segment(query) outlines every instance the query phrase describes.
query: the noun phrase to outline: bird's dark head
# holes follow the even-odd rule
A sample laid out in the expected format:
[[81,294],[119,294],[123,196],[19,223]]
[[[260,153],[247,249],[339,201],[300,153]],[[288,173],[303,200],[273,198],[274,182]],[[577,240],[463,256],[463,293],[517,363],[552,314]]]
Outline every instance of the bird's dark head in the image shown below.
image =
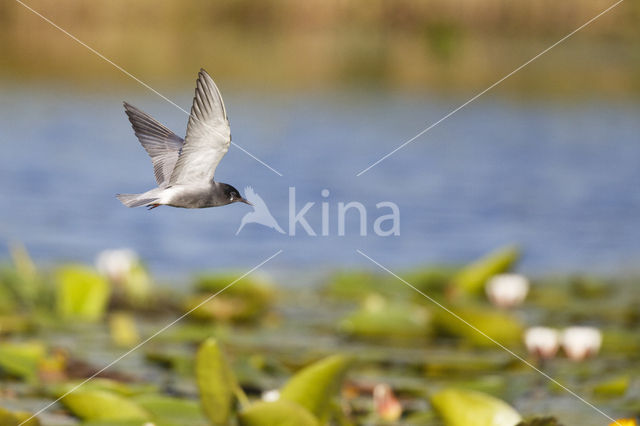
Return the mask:
[[219,183],[222,189],[226,200],[230,203],[241,202],[245,203],[249,205],[253,205],[249,201],[242,197],[240,193],[237,189],[230,185],[222,183]]

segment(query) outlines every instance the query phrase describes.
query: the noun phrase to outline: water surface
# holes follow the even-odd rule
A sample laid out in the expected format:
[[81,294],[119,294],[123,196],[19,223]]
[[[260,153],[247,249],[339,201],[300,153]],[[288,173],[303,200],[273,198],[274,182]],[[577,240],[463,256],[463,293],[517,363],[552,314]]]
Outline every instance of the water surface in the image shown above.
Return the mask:
[[[123,98],[144,110],[183,136],[187,116],[161,99],[143,91],[109,94],[83,94],[63,89],[4,87],[0,99],[1,180],[0,217],[0,255],[6,256],[8,241],[23,241],[38,261],[72,260],[89,262],[104,248],[131,247],[139,251],[155,273],[177,277],[198,269],[227,268],[248,269],[281,248],[285,252],[269,265],[271,269],[315,271],[330,267],[373,266],[354,251],[358,247],[390,268],[406,268],[429,262],[465,262],[505,243],[520,243],[526,252],[521,268],[538,274],[553,271],[611,271],[631,268],[640,258],[640,148],[639,104],[597,100],[576,102],[515,101],[485,96],[360,177],[355,174],[466,100],[416,95],[343,93],[283,95],[224,92],[234,141],[285,175],[281,178],[233,146],[216,172],[216,179],[243,188],[249,184],[261,195],[282,227],[288,231],[289,187],[295,187],[299,210],[305,202],[316,202],[305,217],[318,234],[321,226],[321,202],[329,202],[330,237],[310,237],[298,226],[295,238],[251,223],[235,236],[241,217],[251,209],[244,204],[194,211],[161,207],[151,211],[124,208],[113,196],[119,192],[141,192],[154,186],[151,165],[132,132],[121,105]],[[381,201],[393,201],[401,211],[400,237],[373,236],[372,221],[382,213],[374,206]],[[337,204],[351,201],[361,202],[369,213],[368,236],[362,238],[355,213],[347,216],[347,236],[337,236]],[[170,96],[187,109],[191,102],[191,87]],[[331,192],[327,199],[320,196],[324,188]]]

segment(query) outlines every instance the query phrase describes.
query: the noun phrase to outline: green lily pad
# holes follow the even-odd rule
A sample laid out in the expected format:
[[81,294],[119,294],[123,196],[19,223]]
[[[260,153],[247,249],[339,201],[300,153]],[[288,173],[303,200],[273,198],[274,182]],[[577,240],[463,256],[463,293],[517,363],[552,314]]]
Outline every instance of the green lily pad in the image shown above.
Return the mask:
[[57,289],[56,302],[57,312],[62,318],[69,319],[80,319],[90,321],[96,321],[102,318],[105,313],[110,294],[110,286],[106,279],[91,269],[83,266],[67,266],[58,270],[56,274]]
[[[341,321],[339,327],[342,332],[356,337],[369,338],[387,338],[392,339],[425,338],[429,335],[430,327],[430,316],[426,308],[405,303],[396,303],[390,304],[381,299],[380,303],[367,303],[360,309],[350,314]],[[367,300],[371,302],[371,295]]]
[[125,294],[132,306],[147,306],[153,295],[153,289],[151,277],[143,264],[138,261],[131,269],[125,278],[123,285]]
[[319,419],[323,420],[329,415],[329,407],[331,399],[339,390],[344,376],[351,362],[351,358],[343,355],[333,355],[316,362],[304,368],[295,375],[285,384],[280,393],[280,399],[297,403],[305,408]]
[[452,293],[463,295],[476,295],[482,293],[485,283],[493,276],[510,270],[520,257],[520,253],[518,248],[514,246],[509,246],[491,253],[485,256],[460,270],[452,279]]
[[234,392],[238,387],[235,377],[227,361],[215,340],[211,338],[205,341],[200,347],[196,356],[196,377],[201,399],[202,406],[207,416],[214,425],[227,425],[231,415],[232,404],[234,400]]
[[[273,300],[274,292],[272,288],[266,281],[249,277],[245,277],[238,281],[239,274],[218,274],[199,277],[196,282],[197,294],[187,299],[185,309],[190,310],[203,303],[190,314],[193,318],[205,320],[242,321],[249,321],[257,318],[267,310]],[[210,297],[217,294],[214,298]]]
[[476,391],[452,389],[447,389],[437,392],[431,396],[431,403],[443,419],[446,426],[514,426],[522,420],[521,416],[509,405],[501,400],[486,394]]
[[553,417],[537,417],[532,419],[518,423],[516,426],[562,426],[558,421],[558,420]]
[[178,425],[203,426],[210,425],[204,415],[200,403],[197,401],[154,394],[147,394],[134,397],[134,401],[144,409],[150,413],[153,419],[165,423]]
[[25,412],[12,412],[4,408],[0,407],[0,425],[5,426],[40,426],[39,420],[35,417],[31,418],[32,414]]
[[239,422],[241,426],[320,426],[320,422],[305,408],[294,402],[283,400],[272,402],[258,402],[253,404],[239,413]]
[[63,397],[61,402],[76,416],[89,421],[134,420],[149,420],[149,413],[136,403],[129,399],[112,392],[101,390],[87,390],[79,389]]
[[96,377],[87,382],[83,380],[76,380],[54,385],[48,388],[48,393],[56,397],[59,397],[70,391],[83,382],[81,390],[101,390],[127,397],[137,395],[148,393],[152,393],[157,391],[157,386],[153,384],[143,384],[123,383],[112,379]]
[[623,396],[627,391],[629,387],[631,380],[628,375],[624,375],[609,379],[601,382],[594,386],[593,390],[595,394],[600,396],[607,397],[612,397]]
[[374,293],[383,295],[389,297],[398,298],[409,294],[408,288],[398,281],[395,282],[387,276],[361,271],[339,271],[330,278],[325,289],[325,293],[332,297],[343,300],[347,299],[352,300],[359,300],[368,295]]
[[39,342],[21,342],[17,343],[9,342],[4,342],[0,344],[0,368],[10,375],[20,378],[29,382],[33,382],[37,380],[38,374],[38,367],[40,363],[46,357],[46,348],[44,344]]
[[488,308],[472,307],[462,307],[450,309],[467,323],[462,321],[447,311],[438,310],[434,316],[434,322],[436,326],[441,332],[462,338],[467,342],[475,346],[486,347],[495,346],[495,343],[476,330],[481,331],[499,343],[505,345],[516,345],[521,343],[524,330],[524,327],[517,317],[509,313]]
[[502,371],[514,360],[511,356],[497,347],[496,352],[490,352],[476,353],[469,351],[454,351],[437,354],[433,354],[425,358],[425,372],[428,377],[445,377],[451,379],[464,379],[472,381],[480,373],[490,373],[498,371]]
[[[447,285],[455,275],[459,268],[455,268],[450,266],[433,266],[411,271],[402,275],[406,280],[408,282],[419,290],[433,294],[434,292],[443,293]],[[415,294],[421,299],[423,296]]]
[[109,329],[112,342],[117,346],[127,348],[133,347],[140,341],[140,337],[138,333],[134,317],[130,314],[126,312],[115,312],[109,315]]

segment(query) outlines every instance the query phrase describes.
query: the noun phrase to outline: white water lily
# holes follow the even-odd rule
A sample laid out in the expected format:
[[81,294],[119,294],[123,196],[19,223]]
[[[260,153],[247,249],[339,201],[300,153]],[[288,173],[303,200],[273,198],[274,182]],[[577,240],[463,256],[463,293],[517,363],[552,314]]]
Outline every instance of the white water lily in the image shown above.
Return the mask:
[[126,248],[118,249],[104,250],[95,258],[96,269],[112,283],[117,292],[121,293],[130,303],[137,304],[146,304],[151,296],[151,279],[139,256],[134,250]]
[[562,346],[565,352],[570,359],[576,361],[580,361],[592,356],[594,356],[599,352],[602,342],[602,333],[596,327],[578,326],[573,326],[565,329],[562,334],[561,339]]
[[526,297],[529,289],[529,282],[527,278],[518,274],[499,274],[492,277],[486,284],[485,289],[487,295],[492,304],[499,307],[506,308],[516,306],[522,303]]
[[139,258],[136,252],[131,249],[125,248],[121,249],[114,249],[101,251],[96,258],[95,264],[98,271],[114,282],[121,282],[126,279],[128,274],[132,271],[135,266],[139,264]]
[[529,328],[525,331],[524,338],[526,349],[534,356],[544,359],[549,359],[554,357],[558,350],[560,342],[560,333],[555,329],[547,327],[542,327],[538,326]]
[[272,390],[270,390],[264,391],[261,395],[261,399],[266,402],[274,402],[280,399],[280,394],[279,390],[275,389]]

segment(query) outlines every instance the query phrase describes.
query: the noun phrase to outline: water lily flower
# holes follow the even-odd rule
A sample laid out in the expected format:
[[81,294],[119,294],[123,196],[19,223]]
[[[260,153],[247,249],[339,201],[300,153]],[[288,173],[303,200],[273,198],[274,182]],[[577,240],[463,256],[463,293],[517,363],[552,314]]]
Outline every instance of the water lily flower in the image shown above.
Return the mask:
[[280,394],[279,390],[275,389],[272,390],[268,390],[263,392],[261,396],[261,399],[266,402],[274,402],[280,399]]
[[486,284],[485,289],[487,295],[491,303],[502,308],[507,308],[519,305],[524,301],[529,289],[529,282],[527,278],[518,274],[499,274],[492,277]]
[[598,328],[581,326],[576,326],[574,327],[570,327],[564,330],[561,337],[561,343],[565,352],[570,359],[576,361],[580,361],[585,359],[598,353],[602,343],[602,335]]
[[132,270],[139,262],[139,258],[134,250],[125,248],[123,249],[119,249],[105,250],[99,253],[95,262],[97,270],[114,282],[120,282],[124,281]]
[[536,326],[529,328],[525,331],[524,338],[526,349],[533,355],[542,359],[549,359],[554,357],[560,345],[560,333],[553,328]]
[[130,303],[136,305],[142,305],[148,302],[152,295],[151,280],[137,253],[130,249],[124,248],[122,249],[103,250],[97,257],[95,262],[98,272],[107,277],[121,297]]
[[394,395],[390,386],[386,384],[377,384],[373,390],[373,398],[375,411],[382,420],[393,422],[400,418],[402,414],[402,407],[399,401]]

